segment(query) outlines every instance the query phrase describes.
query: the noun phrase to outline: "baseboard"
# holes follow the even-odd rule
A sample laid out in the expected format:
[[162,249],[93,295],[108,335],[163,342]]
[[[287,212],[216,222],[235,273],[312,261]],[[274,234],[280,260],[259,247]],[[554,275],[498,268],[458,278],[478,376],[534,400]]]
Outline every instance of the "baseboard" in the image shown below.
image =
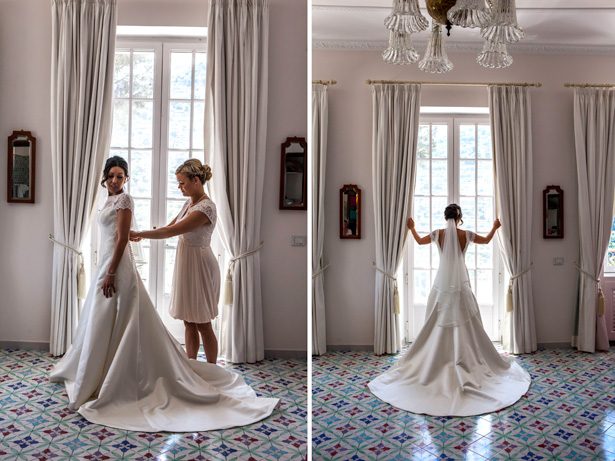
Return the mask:
[[571,343],[569,342],[547,342],[543,343],[537,343],[538,350],[539,349],[565,349],[572,348]]
[[327,351],[335,352],[342,351],[373,351],[374,345],[327,345]]
[[49,351],[49,342],[40,342],[18,341],[0,341],[0,349],[10,349],[33,350],[40,350]]
[[307,360],[307,351],[301,350],[265,350],[265,358],[286,359],[298,359]]

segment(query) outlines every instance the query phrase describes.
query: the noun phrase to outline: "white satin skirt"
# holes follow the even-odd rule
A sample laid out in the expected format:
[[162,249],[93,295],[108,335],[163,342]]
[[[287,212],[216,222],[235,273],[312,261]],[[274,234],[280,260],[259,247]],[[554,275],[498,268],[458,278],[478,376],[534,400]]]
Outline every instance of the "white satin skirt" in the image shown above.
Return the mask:
[[50,381],[65,383],[70,409],[77,411],[90,422],[121,429],[145,432],[169,431],[174,432],[208,431],[252,424],[270,415],[280,401],[276,398],[259,398],[240,375],[213,364],[189,359],[179,343],[172,337],[163,324],[131,262],[124,257],[117,273],[116,294],[106,299],[99,288],[104,277],[104,271],[97,273],[84,305],[74,343],[50,373]]
[[370,390],[380,399],[398,408],[415,413],[439,416],[469,416],[490,413],[514,404],[528,391],[531,380],[530,375],[511,357],[500,356],[484,330],[479,312],[470,317],[468,321],[459,325],[444,327],[438,325],[438,310],[433,309],[414,343],[392,368],[369,383]]

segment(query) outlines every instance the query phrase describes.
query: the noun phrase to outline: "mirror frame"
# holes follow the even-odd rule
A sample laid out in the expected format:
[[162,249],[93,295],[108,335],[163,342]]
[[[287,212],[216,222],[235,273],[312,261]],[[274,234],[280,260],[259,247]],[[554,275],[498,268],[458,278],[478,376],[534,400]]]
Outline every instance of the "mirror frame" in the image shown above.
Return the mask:
[[[302,137],[287,137],[286,141],[281,146],[281,156],[280,179],[279,210],[307,210],[307,146],[306,139]],[[303,203],[299,205],[288,205],[284,204],[286,179],[286,156],[287,154],[286,149],[288,149],[292,143],[299,143],[303,149],[303,176],[302,180],[303,186]]]
[[[564,239],[564,195],[563,191],[559,186],[555,185],[549,185],[544,189],[543,194],[543,239]],[[548,198],[548,193],[554,190],[558,192],[559,197],[558,214],[558,229],[561,231],[556,235],[548,235],[547,222]]]
[[[20,130],[22,131],[14,131],[8,138],[7,161],[7,202],[12,203],[35,203],[35,195],[36,147],[36,140],[29,131]],[[12,194],[13,158],[13,142],[19,137],[26,137],[30,144],[31,167],[30,172],[30,199],[25,199],[13,198]]]
[[[361,239],[361,191],[357,185],[351,184],[345,184],[340,190],[340,239]],[[356,220],[357,222],[355,235],[345,235],[343,222],[347,218],[344,214],[344,194],[349,191],[356,192],[357,196],[357,216]]]

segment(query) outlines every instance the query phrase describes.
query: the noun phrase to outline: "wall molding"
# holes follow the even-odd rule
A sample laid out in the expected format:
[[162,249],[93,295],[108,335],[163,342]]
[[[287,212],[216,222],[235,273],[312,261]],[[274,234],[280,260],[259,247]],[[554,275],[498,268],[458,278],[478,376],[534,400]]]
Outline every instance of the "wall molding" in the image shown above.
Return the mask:
[[265,349],[265,358],[270,359],[270,358],[281,359],[300,359],[307,360],[307,350],[277,350]]
[[[508,46],[508,50],[511,55],[518,54],[550,54],[559,55],[563,54],[578,55],[615,56],[615,46],[589,46],[567,45],[546,45],[517,43]],[[388,45],[388,41],[338,40],[312,40],[312,46],[313,50],[358,51],[384,51]],[[482,43],[455,42],[450,41],[446,45],[446,51],[452,53],[479,53],[482,49]],[[415,46],[417,50],[423,52],[426,48],[426,42],[415,41]]]
[[41,342],[19,341],[0,341],[0,349],[9,349],[32,350],[38,350],[49,351],[49,342]]

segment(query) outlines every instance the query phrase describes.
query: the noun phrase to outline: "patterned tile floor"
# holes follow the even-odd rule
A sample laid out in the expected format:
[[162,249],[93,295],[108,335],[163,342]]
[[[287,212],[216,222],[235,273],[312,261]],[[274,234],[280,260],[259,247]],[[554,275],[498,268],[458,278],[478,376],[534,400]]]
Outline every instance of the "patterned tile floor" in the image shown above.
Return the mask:
[[398,356],[375,357],[371,352],[342,352],[330,353],[313,359],[313,404],[312,447],[314,460],[500,460],[615,460],[615,347],[606,353],[588,354],[568,349],[541,350],[536,353],[517,357],[521,365],[531,373],[533,381],[528,394],[513,406],[491,414],[472,417],[433,417],[401,411],[377,399],[366,386],[369,381],[386,370],[397,360]]
[[73,459],[95,461],[124,459],[138,461],[163,460],[304,460],[307,452],[307,366],[305,360],[271,359],[248,365],[226,365],[220,359],[217,363],[241,374],[260,396],[274,396],[281,399],[281,404],[269,418],[249,426],[225,430],[196,433],[142,433],[126,431],[93,424],[66,408],[67,398],[63,385],[49,382],[47,376],[56,361],[47,352],[0,349],[0,460],[60,460]]

